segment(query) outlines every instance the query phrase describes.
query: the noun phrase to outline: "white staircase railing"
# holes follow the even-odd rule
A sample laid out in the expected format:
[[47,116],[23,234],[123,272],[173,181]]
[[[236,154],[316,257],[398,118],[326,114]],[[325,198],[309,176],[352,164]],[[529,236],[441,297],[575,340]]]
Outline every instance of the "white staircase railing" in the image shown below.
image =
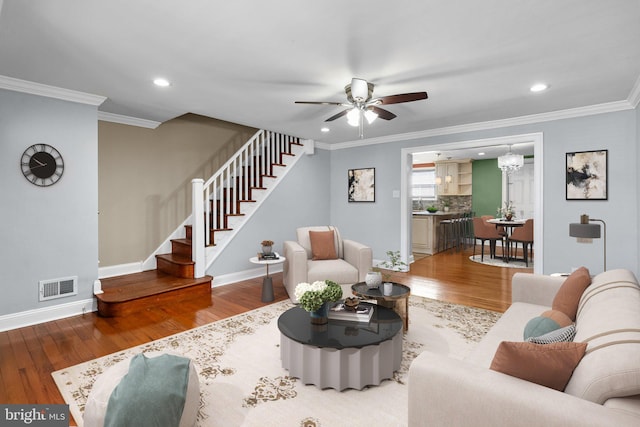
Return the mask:
[[212,231],[228,229],[228,217],[242,215],[240,208],[241,202],[252,200],[252,192],[263,187],[263,178],[273,176],[273,166],[283,164],[282,156],[292,153],[292,143],[299,144],[299,138],[275,132],[260,130],[241,148],[211,177],[206,182],[201,179],[193,179],[192,184],[192,259],[195,263],[195,278],[205,276],[206,264],[206,247],[212,244]]

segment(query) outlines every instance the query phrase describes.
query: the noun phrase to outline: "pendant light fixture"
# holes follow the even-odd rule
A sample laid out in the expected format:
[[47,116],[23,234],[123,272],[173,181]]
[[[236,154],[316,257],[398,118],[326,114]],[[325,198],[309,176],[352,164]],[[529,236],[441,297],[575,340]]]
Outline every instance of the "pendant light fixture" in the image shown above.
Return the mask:
[[498,167],[504,172],[508,174],[519,170],[524,164],[524,156],[522,155],[516,154],[511,151],[511,145],[509,145],[509,151],[503,155],[498,157]]

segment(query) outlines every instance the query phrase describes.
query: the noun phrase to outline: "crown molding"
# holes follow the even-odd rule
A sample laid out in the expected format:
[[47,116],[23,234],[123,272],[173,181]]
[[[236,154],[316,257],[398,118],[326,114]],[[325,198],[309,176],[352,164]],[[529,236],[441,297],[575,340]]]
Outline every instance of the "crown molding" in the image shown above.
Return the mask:
[[[387,136],[332,144],[317,142],[317,147],[329,150],[337,150],[370,145],[411,140],[430,137],[463,133],[537,123],[565,119],[587,116],[633,109],[635,108],[631,101],[625,100],[550,112],[497,120],[460,125],[407,133],[391,135]],[[640,90],[634,88],[637,98],[640,94],[636,93]],[[635,87],[640,86],[640,78]]]
[[156,129],[161,123],[156,121],[149,120],[133,117],[115,114],[113,113],[98,111],[98,120],[122,124],[152,129]]
[[97,106],[101,105],[107,98],[106,97],[62,88],[23,80],[0,75],[0,89],[4,89],[36,95],[73,102]]
[[640,102],[640,76],[639,76],[634,85],[631,91],[627,100],[632,107],[636,108]]

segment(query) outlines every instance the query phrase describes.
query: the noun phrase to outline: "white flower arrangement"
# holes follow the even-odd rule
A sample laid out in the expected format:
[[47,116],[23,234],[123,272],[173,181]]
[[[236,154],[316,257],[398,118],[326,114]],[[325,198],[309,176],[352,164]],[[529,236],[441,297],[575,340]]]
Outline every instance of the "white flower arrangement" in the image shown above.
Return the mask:
[[342,296],[342,289],[337,283],[327,280],[323,281],[316,281],[310,284],[305,282],[299,283],[296,287],[294,293],[301,306],[307,311],[315,311],[319,309],[325,301],[338,301]]

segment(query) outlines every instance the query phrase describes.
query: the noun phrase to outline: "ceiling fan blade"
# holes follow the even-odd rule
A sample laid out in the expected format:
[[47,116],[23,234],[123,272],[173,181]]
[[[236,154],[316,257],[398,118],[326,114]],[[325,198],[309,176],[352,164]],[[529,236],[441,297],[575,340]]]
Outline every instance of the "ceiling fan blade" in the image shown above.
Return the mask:
[[346,109],[348,110],[344,110],[339,113],[338,113],[333,116],[332,116],[325,120],[325,122],[329,122],[337,119],[346,115],[350,109]]
[[343,103],[339,102],[321,102],[303,101],[295,101],[296,104],[305,104],[324,105],[335,105],[340,106],[344,105]]
[[368,107],[377,114],[378,114],[378,117],[386,120],[390,120],[396,118],[394,117],[398,117],[393,113],[391,112],[375,106]]
[[387,96],[378,98],[378,104],[382,104],[384,105],[402,103],[415,101],[425,99],[429,98],[428,97],[426,92],[416,92],[414,93],[410,93]]

